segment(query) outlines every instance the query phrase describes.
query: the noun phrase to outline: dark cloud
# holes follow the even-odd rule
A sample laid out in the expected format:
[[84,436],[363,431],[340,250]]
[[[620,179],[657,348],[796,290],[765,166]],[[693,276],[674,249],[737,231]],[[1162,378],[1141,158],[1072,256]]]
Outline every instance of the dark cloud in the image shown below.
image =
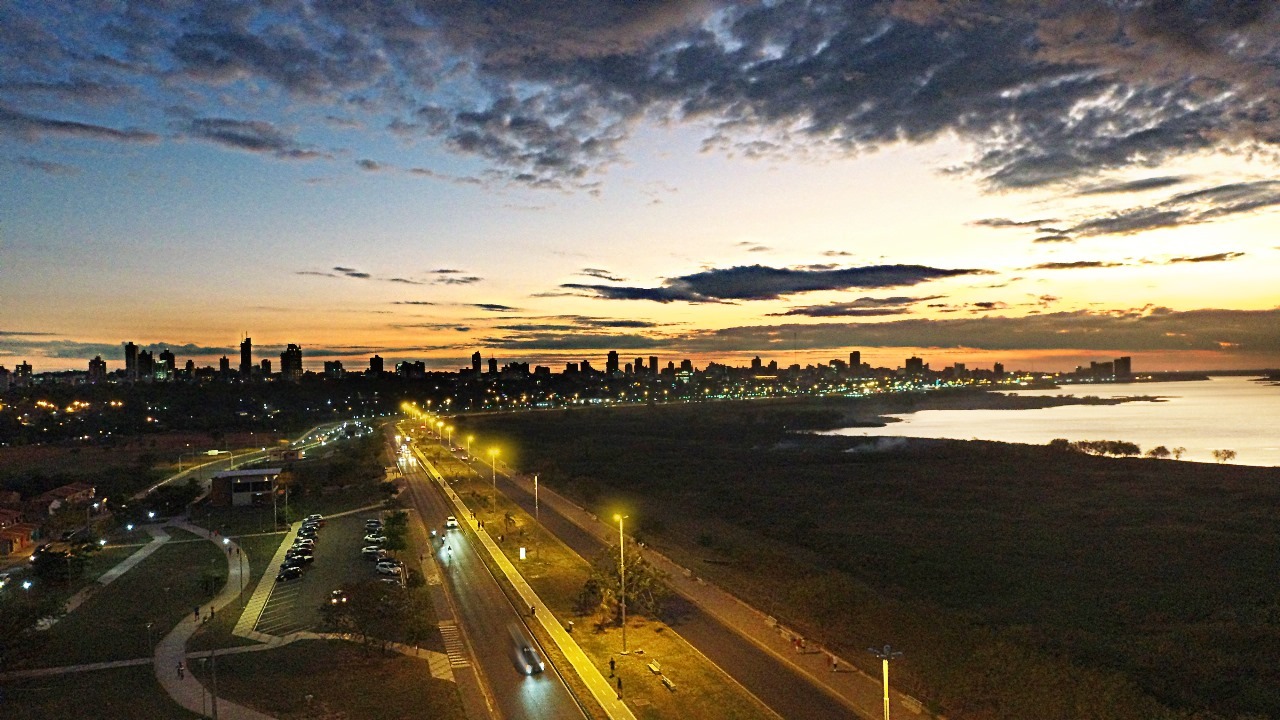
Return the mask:
[[585,276],[592,277],[613,282],[622,282],[626,279],[616,275],[607,270],[595,268],[584,268],[577,274]]
[[971,224],[978,226],[994,228],[1014,228],[1035,227],[1058,221],[1054,219],[1016,220],[1005,218],[983,218],[985,219],[974,220]]
[[415,285],[422,285],[427,284],[420,281],[405,278],[397,277],[386,278],[387,282]]
[[401,305],[424,306],[432,306],[437,305],[437,303],[428,301],[396,301],[392,304]]
[[6,135],[13,136],[29,141],[34,141],[50,136],[124,142],[153,142],[159,140],[159,134],[136,129],[121,130],[90,123],[54,119],[30,114],[0,105],[0,136]]
[[1073,261],[1071,262],[1051,262],[1043,263],[1032,266],[1027,269],[1036,270],[1058,270],[1104,268],[1117,267],[1124,265],[1120,263],[1098,261]]
[[916,265],[887,265],[832,269],[809,269],[775,268],[757,265],[708,270],[667,280],[663,286],[655,288],[626,287],[576,284],[562,284],[563,288],[582,291],[589,296],[615,300],[647,300],[665,303],[679,301],[695,303],[777,299],[781,296],[814,291],[859,288],[887,288],[913,285],[931,280],[964,275],[983,274],[988,271],[969,269],[948,270]]
[[1182,176],[1162,176],[1122,182],[1107,183],[1088,186],[1077,191],[1076,194],[1082,196],[1139,192],[1168,187],[1186,182],[1189,178]]
[[1226,217],[1280,206],[1280,181],[1268,180],[1257,180],[1218,185],[1177,194],[1153,206],[1124,209],[1084,220],[1069,231],[1078,235],[1129,234],[1159,228],[1206,223]]
[[247,121],[224,118],[193,118],[186,124],[185,131],[192,136],[232,148],[258,153],[268,153],[277,157],[295,159],[313,159],[322,156],[318,152],[304,148],[293,138],[266,121]]
[[0,330],[0,337],[26,337],[49,336],[56,336],[58,333],[43,332],[37,331]]
[[475,303],[473,304],[468,304],[467,306],[491,312],[514,312],[519,309],[513,307],[499,304],[487,303]]
[[1179,257],[1168,260],[1168,264],[1191,263],[1218,262],[1229,261],[1246,255],[1242,252],[1224,252],[1220,253],[1193,257]]
[[846,251],[834,250],[829,250],[821,253],[824,257],[848,257],[852,256],[852,253]]
[[73,166],[26,156],[21,156],[14,159],[12,162],[27,168],[51,175],[60,176],[72,176],[80,174],[80,168]]
[[337,266],[332,269],[341,275],[352,278],[361,279],[371,279],[372,275],[369,273],[346,267]]
[[[624,144],[640,121],[677,122],[709,128],[705,146],[749,157],[850,155],[883,146],[956,137],[975,147],[975,161],[959,169],[998,189],[1081,181],[1123,168],[1153,167],[1179,155],[1206,151],[1274,152],[1280,138],[1279,21],[1271,3],[1050,0],[1043,3],[801,0],[758,3],[676,0],[598,3],[443,0],[426,4],[226,0],[218,3],[98,3],[61,13],[53,33],[44,3],[10,3],[0,26],[0,66],[10,80],[0,90],[10,108],[60,102],[82,112],[112,101],[106,87],[138,88],[137,115],[188,100],[207,115],[226,112],[223,99],[233,86],[254,89],[237,95],[238,111],[261,112],[286,106],[303,127],[342,117],[411,140],[421,139],[486,160],[498,179],[531,187],[593,187],[592,175],[623,156]],[[50,134],[120,140],[155,138],[155,132],[113,130],[105,123],[58,121],[9,110],[0,115],[0,128],[29,138]],[[267,138],[233,133],[217,143],[290,157]]]
[[297,271],[293,274],[308,276],[314,276],[334,278],[340,277],[338,274],[318,271]]
[[1034,243],[1065,243],[1074,242],[1074,238],[1068,235],[1062,234],[1053,234],[1049,235],[1043,235],[1038,237],[1033,240]]
[[389,166],[370,159],[359,159],[356,163],[360,169],[370,172],[377,172],[389,169]]
[[776,350],[778,337],[786,336],[789,345],[802,349],[861,347],[905,347],[968,348],[980,350],[1089,350],[1103,352],[1122,352],[1203,350],[1237,352],[1280,352],[1280,309],[1250,311],[1214,309],[1176,311],[1165,308],[1146,308],[1109,312],[1083,311],[1035,314],[1022,317],[987,315],[940,320],[919,318],[879,322],[746,326],[696,332],[680,337],[678,346],[689,352],[747,352]]
[[810,306],[795,308],[779,313],[770,313],[771,316],[843,317],[868,317],[887,316],[907,314],[909,310],[902,308],[866,308],[856,307],[851,303],[831,303],[827,305]]
[[433,283],[447,285],[467,285],[481,282],[482,278],[478,276],[464,276],[444,275],[435,279]]

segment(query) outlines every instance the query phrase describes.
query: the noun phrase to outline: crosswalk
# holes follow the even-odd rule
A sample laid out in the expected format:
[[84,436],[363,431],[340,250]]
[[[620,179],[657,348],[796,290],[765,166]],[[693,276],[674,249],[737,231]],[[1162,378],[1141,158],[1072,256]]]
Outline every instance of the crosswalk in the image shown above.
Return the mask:
[[451,667],[458,668],[470,666],[463,638],[455,623],[450,621],[440,623],[439,628],[444,642],[446,653]]

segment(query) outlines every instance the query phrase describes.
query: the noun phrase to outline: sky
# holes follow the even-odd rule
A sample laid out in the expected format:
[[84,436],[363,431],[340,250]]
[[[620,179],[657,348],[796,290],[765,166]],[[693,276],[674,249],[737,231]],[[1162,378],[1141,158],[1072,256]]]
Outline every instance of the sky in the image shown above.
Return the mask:
[[211,364],[249,335],[263,357],[300,343],[309,368],[329,358],[360,369],[373,353],[453,370],[478,349],[485,357],[553,365],[606,354],[743,363],[756,355],[783,365],[843,358],[855,348],[873,365],[897,367],[912,353],[932,363],[1054,371],[1129,354],[1139,370],[1280,367],[1280,7],[1258,0],[995,2],[732,2],[660,0],[208,1],[0,1],[0,365],[30,361],[37,371],[82,368],[96,354],[120,368],[126,340]]

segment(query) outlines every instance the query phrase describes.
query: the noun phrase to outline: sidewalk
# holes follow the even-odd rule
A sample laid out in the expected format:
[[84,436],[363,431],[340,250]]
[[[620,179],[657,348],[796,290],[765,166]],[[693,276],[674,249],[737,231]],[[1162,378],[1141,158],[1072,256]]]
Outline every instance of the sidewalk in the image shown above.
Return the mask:
[[[214,696],[187,670],[179,678],[178,665],[187,663],[186,643],[199,627],[200,622],[193,611],[156,645],[153,661],[156,678],[164,689],[178,704],[195,713],[210,712]],[[246,564],[236,561],[241,548],[233,542],[218,542],[207,530],[193,525],[184,520],[172,520],[170,524],[208,539],[222,549],[227,549],[228,572],[227,581],[211,603],[198,609],[201,619],[235,601],[239,593],[241,568]],[[216,699],[219,718],[230,720],[272,720],[270,716],[224,699]],[[216,666],[216,651],[209,651],[208,656]]]
[[[171,538],[161,527],[154,525],[148,525],[143,527],[152,537],[151,541],[113,567],[108,570],[93,583],[88,585],[70,597],[65,606],[65,614],[73,612],[101,587],[109,584],[134,567],[154,552]],[[47,627],[54,625],[61,618],[53,618],[47,623]]]
[[[750,606],[725,590],[707,582],[652,548],[645,546],[642,553],[652,565],[667,574],[670,587],[726,626],[808,679],[812,684],[864,717],[878,717],[884,712],[881,678],[869,676],[843,659],[815,646],[797,650],[794,639],[803,639],[799,634],[779,625],[775,619]],[[617,529],[540,483],[538,490],[539,504],[547,506],[607,545],[616,541]],[[891,689],[891,711],[897,717],[927,717],[919,701],[895,691]],[[532,495],[532,480],[508,470],[506,477]],[[833,658],[839,670],[832,671]]]
[[541,611],[535,614],[536,620],[548,633],[611,720],[635,720],[635,716],[625,702],[617,697],[618,693],[572,637],[556,619],[550,608],[546,606],[488,534],[479,530],[477,521],[473,519],[462,500],[443,478],[433,464],[415,447],[414,451],[422,465],[435,480],[457,510],[457,516],[467,521],[481,545],[516,589],[524,605],[537,608]]

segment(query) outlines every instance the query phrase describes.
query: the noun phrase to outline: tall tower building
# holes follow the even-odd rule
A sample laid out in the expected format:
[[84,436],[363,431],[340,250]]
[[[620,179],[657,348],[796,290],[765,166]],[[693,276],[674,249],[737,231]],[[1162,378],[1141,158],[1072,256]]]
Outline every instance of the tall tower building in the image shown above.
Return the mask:
[[252,339],[246,336],[240,345],[240,374],[246,378],[250,376],[253,368],[252,353]]
[[124,346],[125,356],[125,374],[127,382],[136,382],[138,379],[138,346],[131,342],[127,342]]
[[472,370],[474,374],[479,375],[481,372],[482,357],[480,351],[475,351],[472,356]]
[[24,361],[17,365],[14,372],[12,381],[14,386],[20,388],[30,387],[32,383],[33,368],[28,362]]
[[290,382],[297,382],[301,380],[303,371],[302,368],[302,350],[300,346],[295,344],[289,343],[285,351],[280,354],[281,363],[280,368],[281,379]]
[[650,373],[656,375],[659,373],[658,358],[657,356],[649,356],[649,362],[648,367]]
[[219,361],[219,372],[225,379],[230,373],[230,364],[228,356],[222,356]]
[[384,360],[378,354],[370,358],[368,374],[375,377],[380,377],[384,371]]
[[849,365],[850,369],[856,372],[861,366],[861,356],[860,351],[852,351],[849,355]]
[[102,356],[98,355],[88,362],[88,381],[92,384],[106,383],[106,360],[102,360]]
[[172,381],[176,370],[176,357],[169,349],[165,348],[159,353],[159,363],[156,368],[157,378],[166,381]]
[[488,361],[488,370],[489,374],[497,374],[498,370],[496,358],[491,357]]
[[609,351],[607,355],[606,366],[606,373],[610,375],[618,374],[619,366],[619,353],[616,351]]

